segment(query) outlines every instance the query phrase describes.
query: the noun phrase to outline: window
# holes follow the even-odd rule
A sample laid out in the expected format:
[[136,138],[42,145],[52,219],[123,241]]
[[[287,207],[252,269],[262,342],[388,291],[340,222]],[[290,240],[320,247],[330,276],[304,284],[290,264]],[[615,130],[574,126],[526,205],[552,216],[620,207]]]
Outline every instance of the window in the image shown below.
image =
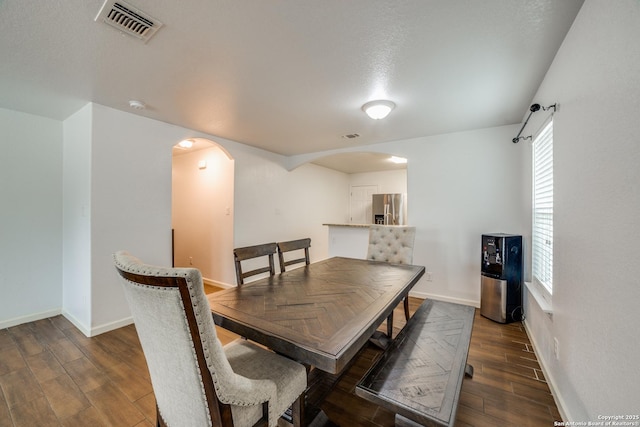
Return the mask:
[[552,291],[553,263],[553,122],[551,119],[535,138],[533,144],[533,222],[532,231],[533,279],[538,281],[551,295]]

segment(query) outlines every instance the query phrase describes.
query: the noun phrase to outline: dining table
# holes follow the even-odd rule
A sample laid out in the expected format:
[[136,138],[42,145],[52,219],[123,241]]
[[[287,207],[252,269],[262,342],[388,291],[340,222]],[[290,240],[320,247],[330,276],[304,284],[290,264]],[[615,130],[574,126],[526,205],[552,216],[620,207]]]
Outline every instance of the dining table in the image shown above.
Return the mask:
[[280,354],[331,374],[338,374],[344,369],[399,303],[403,300],[425,272],[424,266],[389,263],[342,257],[334,257],[211,294],[208,298],[215,323],[221,327],[267,347]]

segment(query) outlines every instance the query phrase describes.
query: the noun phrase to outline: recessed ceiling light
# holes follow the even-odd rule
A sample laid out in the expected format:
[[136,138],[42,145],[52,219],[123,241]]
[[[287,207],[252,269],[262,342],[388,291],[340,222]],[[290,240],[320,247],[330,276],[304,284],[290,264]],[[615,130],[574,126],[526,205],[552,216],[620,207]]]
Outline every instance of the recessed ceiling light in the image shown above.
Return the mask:
[[190,139],[187,139],[180,141],[178,145],[183,148],[185,148],[187,149],[192,147],[194,143],[194,141]]
[[370,118],[378,120],[384,118],[394,109],[395,105],[392,101],[384,100],[378,100],[365,103],[362,107],[362,109]]
[[405,164],[407,163],[407,159],[402,157],[392,156],[388,159],[392,162],[398,164]]

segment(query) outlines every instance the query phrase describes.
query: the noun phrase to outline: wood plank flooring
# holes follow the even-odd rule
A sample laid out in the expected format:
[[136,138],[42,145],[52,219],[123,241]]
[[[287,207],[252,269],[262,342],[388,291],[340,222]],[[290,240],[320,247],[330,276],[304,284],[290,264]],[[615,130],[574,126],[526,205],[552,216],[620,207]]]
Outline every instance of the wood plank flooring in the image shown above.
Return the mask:
[[[50,318],[0,330],[0,427],[45,426],[155,426],[155,401],[145,360],[133,324],[92,338],[87,338],[62,316]],[[456,422],[457,426],[549,426],[560,417],[539,366],[529,340],[520,323],[502,325],[482,317],[476,312],[468,362],[476,368],[473,379],[464,379]],[[381,352],[373,346],[366,346],[329,394],[321,406],[335,425],[348,426],[393,426],[393,414],[354,395],[354,387]],[[401,306],[395,312],[394,330],[396,335],[405,322]],[[218,329],[219,337],[224,344],[236,338],[233,333]],[[411,310],[415,311],[422,300],[410,298]]]

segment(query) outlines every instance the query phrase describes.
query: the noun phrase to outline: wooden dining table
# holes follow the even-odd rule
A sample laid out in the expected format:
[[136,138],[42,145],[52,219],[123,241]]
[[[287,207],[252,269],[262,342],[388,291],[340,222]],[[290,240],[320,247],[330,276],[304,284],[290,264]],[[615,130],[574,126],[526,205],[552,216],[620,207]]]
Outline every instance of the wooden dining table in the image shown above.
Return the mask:
[[335,257],[226,290],[210,294],[208,298],[215,323],[224,328],[263,345],[288,357],[331,374],[336,374],[342,371],[399,303],[404,299],[426,270],[423,266],[404,265],[340,257]]

